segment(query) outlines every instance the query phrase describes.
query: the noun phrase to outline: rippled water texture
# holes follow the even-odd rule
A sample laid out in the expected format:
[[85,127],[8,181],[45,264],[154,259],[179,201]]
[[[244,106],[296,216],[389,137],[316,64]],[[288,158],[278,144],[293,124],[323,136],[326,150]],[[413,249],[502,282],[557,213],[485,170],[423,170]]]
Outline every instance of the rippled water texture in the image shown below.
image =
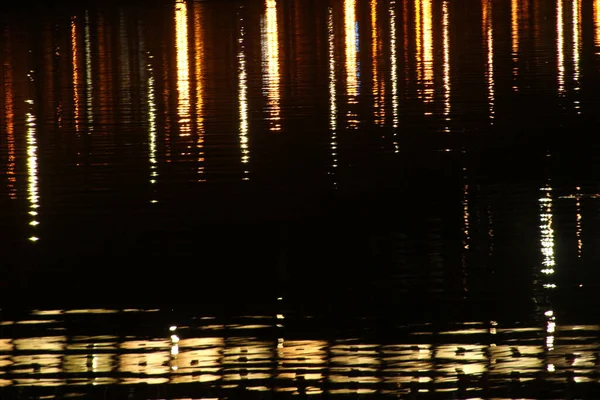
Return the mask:
[[22,2],[0,14],[0,396],[23,398],[217,398],[311,396],[441,398],[600,398],[600,344],[598,323],[600,190],[597,128],[600,116],[600,0],[291,0],[135,1],[124,2],[56,2],[52,5]]

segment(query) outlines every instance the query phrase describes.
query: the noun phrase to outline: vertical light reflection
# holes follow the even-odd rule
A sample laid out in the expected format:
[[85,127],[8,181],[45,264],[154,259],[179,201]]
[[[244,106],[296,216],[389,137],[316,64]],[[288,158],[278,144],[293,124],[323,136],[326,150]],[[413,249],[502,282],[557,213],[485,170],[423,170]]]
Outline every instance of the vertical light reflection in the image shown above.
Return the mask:
[[86,68],[86,100],[88,132],[89,133],[93,131],[93,122],[94,124],[93,115],[92,102],[93,96],[92,68],[91,51],[91,45],[90,26],[89,13],[90,12],[86,11],[85,16],[85,46]]
[[552,189],[549,185],[541,189],[540,205],[541,211],[540,218],[541,240],[541,250],[543,258],[543,268],[541,272],[548,275],[555,272],[554,244],[553,217],[553,208]]
[[600,54],[600,41],[600,0],[594,0],[593,6],[594,12],[594,17],[595,33],[594,37],[595,37],[596,54]]
[[559,95],[563,95],[565,92],[565,66],[564,43],[564,19],[563,0],[557,0],[557,7],[556,11],[557,17],[557,57],[558,79],[558,91]]
[[7,167],[7,191],[10,199],[16,199],[16,176],[16,155],[14,129],[14,115],[13,92],[12,67],[8,56],[3,60],[4,70],[4,98],[5,114],[7,141],[8,158]]
[[244,166],[244,173],[243,180],[249,180],[249,173],[248,164],[250,160],[249,137],[249,117],[248,94],[248,79],[247,72],[246,49],[246,33],[243,18],[240,18],[240,29],[238,41],[239,45],[238,60],[238,87],[239,117],[240,122],[239,129],[239,135],[241,154],[241,162]]
[[[147,65],[148,79],[148,112],[149,146],[150,181],[150,185],[156,185],[158,177],[157,146],[157,135],[156,114],[157,110],[156,106],[155,89],[155,83],[154,70],[152,64],[153,56],[149,54],[149,61]],[[150,203],[157,203],[158,199],[152,198]]]
[[516,79],[518,75],[519,68],[518,67],[519,51],[520,43],[519,20],[519,0],[511,0],[511,14],[512,36],[512,48],[513,70],[513,90],[518,92],[518,87],[516,83]]
[[77,41],[77,30],[76,17],[71,17],[71,44],[72,58],[73,80],[73,87],[74,117],[75,129],[78,134],[80,130],[80,106],[79,89],[80,85],[79,68],[79,59]]
[[[349,104],[356,104],[359,91],[359,79],[358,56],[358,23],[356,17],[356,0],[345,0],[344,3],[345,53],[346,69],[346,88]],[[349,110],[348,113],[348,121],[349,127],[355,128],[358,124],[358,119],[356,114]]]
[[279,59],[279,40],[278,9],[276,0],[266,0],[265,23],[263,38],[263,51],[265,74],[265,83],[268,101],[268,119],[270,123],[270,131],[281,131],[280,116],[280,82]]
[[[442,7],[443,17],[442,16],[443,32],[443,71],[444,93],[444,116],[447,123],[450,120],[451,104],[450,98],[451,94],[450,59],[450,46],[449,23],[449,0],[444,0]],[[444,131],[449,133],[450,128],[447,124]]]
[[203,17],[199,3],[195,3],[194,10],[194,25],[195,63],[196,103],[196,117],[197,139],[196,145],[198,153],[198,182],[206,182],[204,175],[205,171],[205,142],[204,111],[204,82],[203,78],[204,72],[204,63],[203,65],[204,52]]
[[463,219],[463,236],[462,240],[463,250],[461,260],[461,266],[463,270],[463,289],[467,290],[467,259],[470,246],[470,203],[469,205],[470,187],[468,181],[468,172],[466,167],[463,167],[463,178],[464,182],[463,187],[462,209]]
[[[36,134],[37,129],[36,124],[36,117],[34,113],[34,109],[35,105],[33,100],[26,100],[29,109],[26,115],[26,133],[27,155],[27,166],[28,186],[27,186],[29,206],[29,213],[32,218],[29,224],[34,227],[39,226],[38,217],[40,204],[38,166],[38,148]],[[29,241],[37,242],[39,239],[35,234],[29,237]]]
[[578,253],[578,258],[581,258],[583,245],[582,238],[582,217],[581,202],[581,198],[580,187],[576,187],[576,192],[575,196],[576,204],[576,233]]
[[422,29],[422,21],[421,0],[414,0],[415,12],[415,53],[417,72],[417,80],[419,83],[422,82],[423,76],[423,55],[422,44],[423,40]]
[[[398,76],[397,44],[397,35],[396,12],[396,4],[395,0],[390,0],[389,6],[390,26],[390,55],[392,94],[392,105],[393,127],[398,129],[399,123],[399,109]],[[395,152],[399,152],[396,129],[393,131]]]
[[483,0],[483,7],[482,14],[484,39],[485,37],[487,51],[486,68],[486,72],[488,95],[488,106],[489,118],[492,124],[493,124],[495,117],[495,93],[494,70],[494,42],[493,29],[492,6],[491,0]]
[[[575,84],[574,91],[580,91],[580,61],[581,39],[581,0],[572,0],[572,16],[573,48],[573,80]],[[574,102],[574,107],[577,112],[580,113],[580,102],[577,98]]]
[[[422,60],[423,64],[423,98],[425,103],[429,103],[433,102],[434,92],[433,78],[434,74],[433,67],[433,32],[432,24],[433,26],[432,5],[431,0],[421,0],[422,2],[423,34],[423,56]],[[432,115],[432,112],[426,110],[424,115]]]
[[331,173],[334,177],[334,186],[337,186],[336,173],[338,165],[338,157],[337,124],[337,111],[336,72],[335,49],[335,43],[333,11],[331,7],[328,8],[328,48],[329,70],[329,127],[331,134],[330,141],[332,160],[332,169]]
[[385,82],[382,78],[379,64],[382,51],[381,50],[382,41],[378,31],[378,20],[377,16],[378,0],[371,0],[370,9],[371,18],[372,58],[373,88],[374,114],[375,124],[382,126],[385,124]]
[[180,136],[190,136],[190,124],[191,120],[190,115],[190,93],[188,43],[188,18],[187,5],[184,0],[178,0],[175,5],[176,50],[177,72],[178,108],[178,119]]

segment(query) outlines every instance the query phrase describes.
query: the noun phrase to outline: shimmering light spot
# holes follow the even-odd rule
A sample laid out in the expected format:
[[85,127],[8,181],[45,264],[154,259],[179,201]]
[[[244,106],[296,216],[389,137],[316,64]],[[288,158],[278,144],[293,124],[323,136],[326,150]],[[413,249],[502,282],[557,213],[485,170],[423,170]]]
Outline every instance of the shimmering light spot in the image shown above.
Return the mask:
[[238,92],[239,114],[239,137],[241,153],[241,163],[244,164],[244,173],[243,180],[249,180],[249,170],[247,165],[250,160],[249,131],[249,116],[248,93],[248,80],[246,54],[246,34],[242,19],[241,22],[238,41],[239,49],[237,57],[238,59]]
[[190,136],[191,127],[190,106],[190,83],[188,37],[188,16],[187,3],[182,0],[178,0],[175,4],[176,51],[177,69],[178,112],[179,131],[181,136]]
[[553,214],[553,206],[552,191],[551,187],[545,187],[541,189],[543,195],[540,199],[540,224],[541,234],[540,238],[541,242],[542,262],[543,267],[541,272],[545,274],[553,274],[555,266],[554,245]]
[[279,42],[278,5],[276,0],[266,0],[265,23],[263,30],[262,48],[263,58],[263,71],[265,78],[264,89],[267,95],[267,105],[268,119],[270,123],[270,131],[281,131],[280,114],[280,103],[281,99],[280,88]]
[[[572,22],[573,44],[572,52],[573,72],[574,90],[577,91],[581,90],[580,83],[580,62],[581,40],[581,0],[572,0]],[[580,101],[577,97],[574,101],[574,109],[579,113],[581,113],[581,109]]]
[[[358,44],[358,39],[359,35],[358,28],[358,23],[356,17],[356,0],[344,0],[344,20],[345,42],[346,91],[348,98],[348,104],[358,104],[357,96],[359,93],[359,77],[358,54],[359,49]],[[353,109],[348,109],[348,128],[356,128],[359,122],[357,114]]]
[[[423,101],[426,103],[432,103],[433,101],[435,91],[433,77],[434,79],[434,70],[433,27],[432,0],[420,0],[422,4],[421,8],[423,25],[422,30],[422,43],[423,55],[422,59],[423,79]],[[430,110],[426,109],[425,115],[433,115]]]
[[195,70],[196,100],[196,113],[195,117],[197,136],[196,146],[197,148],[198,166],[197,171],[199,176],[197,181],[202,182],[206,182],[205,173],[205,135],[204,112],[204,39],[205,41],[203,27],[204,23],[202,11],[201,12],[202,3],[195,1],[193,10],[194,16]]
[[370,8],[371,20],[371,36],[372,42],[371,47],[372,55],[372,72],[373,76],[372,80],[373,90],[374,114],[375,124],[382,126],[385,124],[385,82],[382,78],[382,73],[380,69],[380,60],[382,52],[382,38],[379,34],[378,27],[378,15],[377,11],[378,7],[378,0],[371,0]]
[[[40,205],[38,165],[38,154],[36,118],[33,112],[35,108],[33,100],[26,100],[26,103],[30,105],[29,110],[26,115],[26,132],[27,154],[27,170],[28,184],[27,189],[30,212],[35,212],[37,216]],[[36,242],[40,239],[34,235],[29,238],[29,241]],[[29,222],[35,222],[34,227],[40,224],[35,217]]]
[[[156,185],[158,178],[157,143],[157,128],[156,117],[157,111],[155,93],[155,80],[153,66],[152,67],[153,56],[149,55],[149,63],[147,64],[148,80],[147,82],[148,86],[148,96],[147,100],[148,110],[148,130],[149,152],[150,178],[149,176],[150,185]],[[155,199],[150,199],[152,204],[159,202]]]

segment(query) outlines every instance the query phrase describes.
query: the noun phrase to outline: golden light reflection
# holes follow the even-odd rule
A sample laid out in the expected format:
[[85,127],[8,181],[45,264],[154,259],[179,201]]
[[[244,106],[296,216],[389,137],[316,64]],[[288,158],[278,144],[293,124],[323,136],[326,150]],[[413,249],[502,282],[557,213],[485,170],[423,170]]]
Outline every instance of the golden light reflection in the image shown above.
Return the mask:
[[[443,46],[443,71],[444,93],[444,117],[448,123],[450,119],[451,105],[451,91],[450,58],[450,43],[449,4],[449,0],[444,0],[442,7]],[[447,124],[444,131],[449,133],[450,128]]]
[[[581,40],[581,0],[572,0],[572,22],[573,44],[572,54],[573,62],[573,80],[575,84],[574,88],[575,92],[580,90],[580,62]],[[577,112],[580,113],[580,101],[576,98],[574,101],[574,107]]]
[[190,82],[188,36],[188,14],[187,5],[184,0],[178,0],[175,4],[176,55],[177,69],[178,112],[178,121],[180,136],[190,136],[191,129],[190,125],[191,121],[190,112]]
[[242,19],[240,22],[240,31],[238,41],[239,46],[238,57],[238,91],[239,113],[239,137],[241,153],[241,162],[244,166],[244,172],[243,180],[249,180],[249,172],[248,164],[250,160],[249,131],[249,116],[248,93],[248,80],[246,54],[246,34]]
[[564,42],[564,19],[563,0],[557,0],[557,6],[556,10],[557,18],[557,57],[558,79],[558,91],[559,95],[565,94],[565,65]]
[[516,79],[518,75],[519,70],[518,66],[519,56],[520,39],[520,35],[519,28],[520,30],[519,7],[519,0],[511,0],[511,15],[512,37],[512,48],[513,70],[513,90],[518,92],[518,86],[516,83]]
[[80,100],[79,91],[80,87],[79,66],[78,44],[77,29],[76,17],[71,17],[71,45],[72,59],[73,81],[73,92],[74,114],[74,120],[76,132],[80,132]]
[[372,42],[371,47],[373,82],[374,120],[375,124],[382,126],[385,124],[385,82],[381,75],[382,75],[379,64],[382,53],[382,48],[383,42],[378,30],[378,18],[377,16],[378,0],[371,0],[370,6],[371,20],[371,36]]
[[334,177],[334,186],[336,186],[337,182],[335,178],[338,165],[338,151],[337,128],[337,93],[336,86],[337,82],[336,77],[335,41],[335,35],[333,13],[331,6],[328,10],[328,53],[329,75],[329,115],[330,143],[332,162],[332,169],[331,173]]
[[[393,125],[394,129],[399,127],[399,97],[398,74],[397,36],[396,11],[396,4],[395,0],[391,0],[389,4],[390,28],[390,52],[391,78],[390,76],[392,87],[392,105]],[[396,130],[395,129],[393,134],[394,138],[394,144],[395,152],[398,153],[399,149]]]
[[494,123],[495,115],[495,102],[494,61],[494,33],[493,29],[492,6],[491,0],[482,0],[482,6],[483,34],[485,39],[485,43],[487,51],[486,66],[487,89],[488,91],[488,108],[489,118],[492,124]]
[[[358,44],[359,37],[358,24],[356,17],[356,0],[344,0],[344,20],[345,42],[346,91],[348,98],[348,104],[357,104],[357,97],[359,93],[359,74],[358,53],[359,49]],[[348,128],[356,128],[359,122],[356,112],[352,110],[348,110]]]
[[[26,100],[29,110],[26,114],[26,132],[27,154],[27,166],[28,186],[27,186],[29,206],[29,214],[32,217],[29,224],[35,229],[39,224],[38,218],[40,205],[38,165],[38,155],[37,134],[36,117],[34,113],[35,105],[33,100]],[[36,242],[40,239],[34,234],[28,238],[31,242]],[[33,79],[31,74],[29,79]]]
[[263,34],[263,48],[265,83],[265,89],[267,93],[268,103],[267,102],[268,118],[271,131],[281,131],[280,114],[281,113],[280,106],[281,97],[280,90],[280,76],[279,53],[279,38],[278,9],[277,0],[266,0],[265,22],[265,26]]
[[422,82],[423,78],[423,50],[422,45],[423,41],[422,24],[422,0],[414,0],[414,4],[415,10],[414,10],[415,38],[415,54],[417,74],[417,82]]
[[[157,143],[157,126],[156,117],[157,111],[155,93],[155,82],[154,71],[152,63],[154,57],[150,54],[147,66],[148,78],[148,97],[147,101],[148,107],[148,129],[150,177],[149,183],[156,186],[158,178]],[[156,203],[159,201],[154,197],[155,193],[152,194],[151,203]]]
[[594,18],[595,33],[594,37],[595,37],[596,54],[600,54],[600,0],[594,0],[593,6]]
[[[433,102],[434,94],[434,68],[433,70],[434,63],[433,54],[434,56],[433,41],[433,25],[432,4],[432,0],[421,0],[422,4],[421,8],[423,25],[422,29],[423,51],[422,61],[423,75],[423,99],[425,103],[429,103]],[[426,110],[424,115],[432,115],[431,111]]]
[[7,178],[7,191],[10,199],[16,199],[16,184],[17,180],[16,169],[16,156],[14,128],[14,114],[13,91],[13,77],[12,68],[9,57],[5,57],[3,61],[4,71],[4,105],[7,141],[7,147],[8,157],[6,170]]
[[203,108],[204,104],[204,38],[203,28],[204,22],[200,3],[196,2],[193,9],[194,19],[194,33],[195,55],[195,73],[196,95],[196,118],[197,140],[196,144],[198,155],[198,169],[197,171],[199,176],[198,181],[203,182],[206,180],[204,176],[205,172],[205,139],[204,112]]
[[92,132],[94,128],[93,109],[93,90],[94,90],[92,78],[92,59],[91,44],[90,25],[89,14],[86,10],[85,17],[85,35],[86,79],[86,97],[87,125],[88,133]]

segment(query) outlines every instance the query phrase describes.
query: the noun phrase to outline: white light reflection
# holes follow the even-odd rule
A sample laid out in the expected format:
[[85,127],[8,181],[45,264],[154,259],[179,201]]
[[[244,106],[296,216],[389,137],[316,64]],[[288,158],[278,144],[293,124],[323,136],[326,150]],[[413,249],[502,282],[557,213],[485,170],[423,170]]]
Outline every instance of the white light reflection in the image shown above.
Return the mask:
[[[396,5],[395,0],[391,0],[389,4],[390,30],[390,58],[391,72],[392,94],[392,104],[393,128],[398,128],[399,126],[399,109],[398,76],[397,43]],[[399,149],[397,138],[397,131],[394,129],[394,144],[395,152],[398,153]]]
[[557,0],[557,7],[556,11],[557,17],[557,57],[558,79],[558,91],[559,95],[563,95],[565,92],[565,66],[564,43],[564,19],[563,0]]
[[263,65],[265,84],[264,84],[268,99],[267,110],[269,115],[270,131],[281,131],[280,114],[280,82],[279,59],[279,33],[277,0],[266,0],[265,21],[265,26],[263,30],[263,37],[262,41]]
[[[422,14],[422,21],[423,25],[422,30],[422,47],[423,53],[422,57],[423,79],[423,100],[426,104],[433,102],[435,89],[434,88],[434,72],[433,65],[434,61],[433,40],[433,25],[432,4],[432,0],[420,0],[422,4],[421,6]],[[432,112],[426,109],[425,115],[432,115]]]
[[[446,122],[450,122],[451,103],[450,101],[451,91],[450,62],[450,46],[449,23],[449,0],[444,0],[442,7],[443,17],[442,21],[443,27],[443,71],[444,93],[444,115]],[[450,132],[450,128],[447,124],[444,130],[446,132]]]
[[541,212],[540,215],[541,242],[542,262],[543,268],[541,272],[548,275],[555,273],[554,238],[554,233],[552,224],[553,220],[553,208],[552,189],[549,185],[545,187],[540,189],[542,194],[541,198],[539,199]]
[[92,106],[93,94],[92,68],[91,49],[90,24],[89,13],[86,9],[85,16],[85,40],[86,72],[86,103],[87,125],[88,133],[92,132],[94,128],[93,127],[94,120],[93,119],[93,110]]
[[371,0],[370,8],[371,20],[371,33],[372,45],[371,43],[372,69],[373,76],[372,78],[374,110],[374,123],[380,126],[384,126],[385,122],[385,82],[382,78],[382,74],[380,70],[380,59],[382,51],[381,47],[382,43],[378,28],[378,0]]
[[242,18],[240,18],[240,35],[238,39],[239,47],[239,51],[237,56],[238,60],[238,87],[239,117],[240,121],[239,130],[240,130],[239,135],[241,154],[241,162],[244,166],[244,172],[243,180],[249,180],[249,170],[247,165],[250,160],[249,137],[249,119],[248,96],[248,81],[246,59],[245,37],[246,33]]
[[[38,215],[38,210],[40,206],[39,184],[38,169],[38,148],[36,136],[36,118],[34,114],[35,105],[33,100],[26,100],[26,103],[29,104],[29,110],[26,114],[26,132],[27,154],[27,166],[28,186],[27,186],[29,206],[29,214],[33,217],[29,224],[35,228],[39,223],[37,219]],[[37,236],[33,235],[29,237],[29,241],[36,242],[40,239]],[[31,73],[29,79],[33,79]]]
[[329,117],[330,141],[332,161],[332,171],[334,187],[337,186],[336,173],[338,165],[338,153],[337,130],[337,100],[336,83],[337,85],[336,74],[335,47],[335,35],[333,19],[333,11],[331,7],[328,10],[328,47],[329,69]]
[[[155,94],[155,82],[154,71],[152,65],[153,56],[149,54],[149,61],[147,65],[148,79],[148,97],[147,101],[148,105],[148,124],[149,146],[150,183],[152,185],[156,185],[158,176],[157,147],[157,136],[156,113],[157,112]],[[150,203],[157,203],[156,199],[152,198]]]
[[[359,93],[359,75],[358,52],[359,52],[358,43],[359,34],[358,29],[358,23],[356,17],[356,0],[344,0],[345,55],[346,67],[346,93],[348,97],[347,101],[350,105],[358,103],[357,97]],[[359,122],[357,114],[352,110],[348,110],[348,128],[356,128]]]
[[483,21],[483,32],[486,44],[487,51],[486,68],[486,77],[487,79],[489,118],[492,125],[494,123],[495,115],[495,102],[494,61],[494,37],[492,11],[492,0],[483,0],[483,11],[482,15]]
[[[572,0],[572,16],[573,48],[573,71],[574,91],[580,91],[580,71],[581,31],[581,18],[580,14],[581,8],[581,0]],[[574,109],[579,113],[581,113],[579,99],[574,99]]]
[[582,249],[583,245],[582,238],[582,217],[581,202],[581,198],[580,187],[576,187],[576,192],[575,196],[576,204],[576,236],[577,240],[578,258],[581,258],[582,254]]

